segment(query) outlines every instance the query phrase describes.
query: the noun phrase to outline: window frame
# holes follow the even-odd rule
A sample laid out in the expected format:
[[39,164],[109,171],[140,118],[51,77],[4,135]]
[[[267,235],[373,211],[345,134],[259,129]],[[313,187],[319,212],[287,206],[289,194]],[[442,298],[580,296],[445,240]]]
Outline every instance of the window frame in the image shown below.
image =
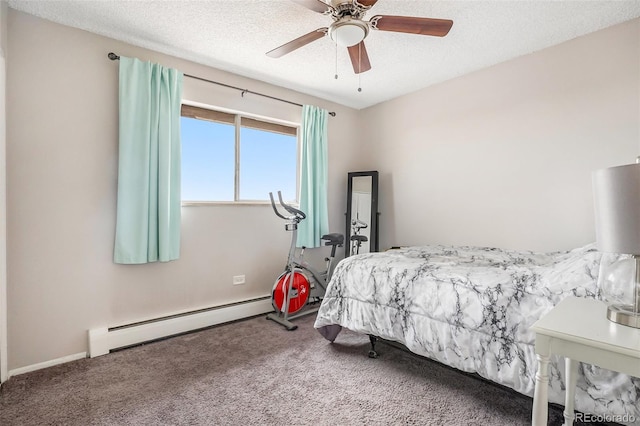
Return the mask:
[[[182,207],[197,206],[226,205],[270,205],[270,200],[239,200],[240,186],[241,135],[242,119],[244,118],[251,123],[258,122],[267,123],[267,128],[263,130],[273,132],[274,127],[282,126],[288,128],[295,129],[296,145],[296,173],[295,196],[295,200],[284,200],[295,206],[299,205],[301,162],[301,148],[302,148],[300,136],[301,124],[271,117],[264,116],[200,103],[182,100],[180,118],[184,117],[219,123],[233,124],[235,129],[234,152],[235,157],[234,168],[234,201],[217,201],[185,200],[181,198],[181,203]],[[183,106],[195,108],[202,110],[212,111],[212,116],[234,115],[233,122],[229,121],[217,120],[187,115],[183,115]],[[288,134],[285,132],[275,132],[277,133]]]

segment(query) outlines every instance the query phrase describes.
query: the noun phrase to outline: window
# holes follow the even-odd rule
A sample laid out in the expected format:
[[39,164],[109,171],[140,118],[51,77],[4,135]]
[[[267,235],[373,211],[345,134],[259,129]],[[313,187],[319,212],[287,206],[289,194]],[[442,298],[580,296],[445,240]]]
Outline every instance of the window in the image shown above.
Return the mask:
[[288,200],[297,200],[298,154],[297,127],[265,121],[234,114],[191,106],[183,104],[181,114],[182,172],[182,200],[186,202],[215,202],[264,201],[269,199],[269,192],[282,191],[283,197]]

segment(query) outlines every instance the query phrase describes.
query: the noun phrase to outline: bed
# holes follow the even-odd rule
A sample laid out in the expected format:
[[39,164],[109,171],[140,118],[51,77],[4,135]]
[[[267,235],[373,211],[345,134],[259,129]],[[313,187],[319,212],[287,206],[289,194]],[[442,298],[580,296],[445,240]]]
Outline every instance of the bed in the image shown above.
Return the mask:
[[[534,349],[535,334],[530,330],[531,325],[566,296],[599,298],[598,275],[601,268],[615,261],[614,256],[600,253],[592,244],[571,251],[544,253],[506,250],[494,248],[430,246],[402,248],[379,253],[362,254],[346,258],[337,265],[322,302],[314,325],[323,336],[332,342],[338,339],[341,327],[401,344],[413,352],[466,372],[473,373],[532,397],[535,385],[536,359]],[[576,391],[576,411],[598,415],[611,414],[633,416],[640,425],[640,379],[581,363]],[[564,360],[553,356],[550,365],[549,401],[564,405]]]

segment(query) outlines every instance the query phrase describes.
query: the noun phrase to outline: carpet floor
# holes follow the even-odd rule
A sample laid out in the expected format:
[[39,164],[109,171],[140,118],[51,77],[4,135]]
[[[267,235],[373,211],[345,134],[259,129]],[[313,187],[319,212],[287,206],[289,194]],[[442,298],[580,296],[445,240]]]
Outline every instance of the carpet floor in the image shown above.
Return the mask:
[[[459,425],[510,426],[530,424],[532,399],[505,388],[479,379],[382,343],[378,345],[380,359],[368,359],[368,337],[344,330],[332,345],[314,329],[312,315],[296,320],[299,329],[289,332],[262,316],[219,326],[123,350],[92,359],[85,359],[13,377],[0,388],[0,425],[335,425]],[[550,406],[549,425],[562,425],[560,408]]]

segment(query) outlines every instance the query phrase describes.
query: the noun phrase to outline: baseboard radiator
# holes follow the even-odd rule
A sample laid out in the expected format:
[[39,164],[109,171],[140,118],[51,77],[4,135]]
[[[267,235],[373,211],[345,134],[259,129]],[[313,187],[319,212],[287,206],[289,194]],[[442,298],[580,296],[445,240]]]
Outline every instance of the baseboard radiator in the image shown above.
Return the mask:
[[98,328],[89,330],[88,334],[89,344],[89,358],[107,354],[113,350],[124,348],[151,341],[205,328],[224,323],[267,313],[274,310],[269,296],[247,301],[182,313],[110,328]]

